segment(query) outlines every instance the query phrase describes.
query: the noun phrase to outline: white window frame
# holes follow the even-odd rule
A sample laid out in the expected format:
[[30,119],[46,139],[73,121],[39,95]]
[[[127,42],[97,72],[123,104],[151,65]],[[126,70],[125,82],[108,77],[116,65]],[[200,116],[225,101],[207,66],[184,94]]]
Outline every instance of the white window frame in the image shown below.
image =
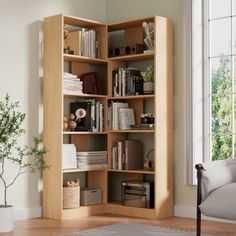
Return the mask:
[[185,43],[186,47],[185,54],[185,66],[186,64],[185,73],[186,85],[185,89],[186,93],[185,103],[186,111],[186,130],[185,134],[186,140],[185,139],[186,149],[186,183],[190,185],[196,185],[196,172],[194,167],[196,163],[204,162],[204,110],[203,77],[204,73],[203,66],[203,19],[203,0],[185,0],[185,8]]

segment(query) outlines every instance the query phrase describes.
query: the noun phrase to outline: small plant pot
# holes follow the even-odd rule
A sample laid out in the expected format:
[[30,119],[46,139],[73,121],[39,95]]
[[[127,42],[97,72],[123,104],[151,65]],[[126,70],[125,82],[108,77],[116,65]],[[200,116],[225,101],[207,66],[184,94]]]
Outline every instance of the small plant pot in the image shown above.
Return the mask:
[[6,232],[10,232],[14,230],[14,221],[13,206],[10,206],[0,205],[0,233]]
[[143,84],[143,88],[144,94],[150,93],[154,93],[154,82],[144,82]]

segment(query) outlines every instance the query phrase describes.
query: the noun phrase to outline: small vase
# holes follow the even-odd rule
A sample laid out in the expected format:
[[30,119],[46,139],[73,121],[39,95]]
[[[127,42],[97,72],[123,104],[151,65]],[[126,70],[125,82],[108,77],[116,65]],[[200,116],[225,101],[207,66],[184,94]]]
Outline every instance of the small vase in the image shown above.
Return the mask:
[[154,82],[144,82],[143,84],[143,88],[144,94],[150,93],[154,93]]
[[0,233],[5,232],[10,232],[14,230],[14,221],[13,206],[10,206],[0,205]]

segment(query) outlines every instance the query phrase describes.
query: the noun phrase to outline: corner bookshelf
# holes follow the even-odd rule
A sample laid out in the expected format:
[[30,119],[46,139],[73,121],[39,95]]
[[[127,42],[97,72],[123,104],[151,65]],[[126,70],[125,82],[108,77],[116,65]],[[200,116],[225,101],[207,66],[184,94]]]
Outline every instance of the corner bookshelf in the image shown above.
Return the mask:
[[[62,15],[57,15],[44,18],[44,96],[43,100],[44,108],[44,128],[43,135],[44,143],[47,148],[46,160],[50,168],[43,172],[43,181],[44,185],[43,196],[43,217],[54,219],[66,219],[105,213],[121,214],[120,215],[158,219],[173,216],[173,164],[172,155],[173,143],[172,139],[173,131],[172,125],[173,121],[172,68],[172,24],[169,19],[157,16],[108,25],[85,19]],[[80,99],[96,99],[104,105],[104,130],[100,132],[70,131],[63,131],[63,117],[68,109],[69,103]],[[119,67],[143,67],[150,64],[154,66],[155,90],[153,94],[121,96],[113,96],[113,70]],[[151,145],[154,150],[153,155],[154,169],[120,170],[112,169],[112,146],[115,141],[120,139],[139,139],[144,142],[144,158]],[[112,187],[121,188],[117,185],[117,178],[122,180],[151,179],[154,183],[154,208],[131,207],[122,205],[119,199],[112,199]],[[63,47],[64,43],[63,34],[65,24],[75,27],[83,27],[98,31],[100,35],[100,49],[99,58],[92,58],[78,55],[64,54]],[[108,108],[111,101],[125,101],[134,109],[136,123],[140,125],[140,114],[152,111],[155,118],[155,129],[108,130]],[[83,206],[73,209],[63,209],[63,183],[68,176],[81,176],[85,178],[85,187],[99,187],[102,191],[102,203],[97,205]],[[62,143],[74,143],[77,150],[83,151],[100,149],[108,152],[107,168],[89,169],[62,169]],[[102,81],[103,91],[101,95],[91,94],[74,95],[63,93],[63,73],[66,67],[71,73],[78,75],[96,70],[102,71],[103,75]],[[113,33],[118,31],[117,37],[124,37],[127,44],[134,44],[143,41],[141,34],[143,21],[154,22],[154,39],[155,51],[148,53],[142,53],[109,57],[108,52],[112,45]],[[123,36],[119,36],[119,32],[122,32]]]

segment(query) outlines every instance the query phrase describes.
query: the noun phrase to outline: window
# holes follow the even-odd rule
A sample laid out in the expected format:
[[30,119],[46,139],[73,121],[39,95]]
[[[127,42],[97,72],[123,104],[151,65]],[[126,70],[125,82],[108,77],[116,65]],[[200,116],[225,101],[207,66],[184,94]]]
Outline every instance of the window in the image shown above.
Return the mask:
[[205,99],[204,112],[205,116],[204,123],[205,138],[204,153],[205,159],[210,160],[217,160],[230,158],[235,156],[236,139],[235,138],[235,109],[236,103],[235,96],[236,94],[235,77],[236,39],[235,41],[236,17],[236,0],[208,0],[204,2],[205,22],[204,26],[206,27],[204,37],[205,52],[204,81],[204,94]]
[[236,101],[235,97],[236,93],[236,15],[236,0],[186,0],[186,13],[192,12],[186,15],[186,41],[187,45],[186,54],[186,89],[187,93],[186,102],[187,111],[186,118],[187,121],[186,134],[187,184],[194,184],[196,179],[194,167],[197,162],[216,160],[235,157],[236,147],[235,117],[236,107]]

